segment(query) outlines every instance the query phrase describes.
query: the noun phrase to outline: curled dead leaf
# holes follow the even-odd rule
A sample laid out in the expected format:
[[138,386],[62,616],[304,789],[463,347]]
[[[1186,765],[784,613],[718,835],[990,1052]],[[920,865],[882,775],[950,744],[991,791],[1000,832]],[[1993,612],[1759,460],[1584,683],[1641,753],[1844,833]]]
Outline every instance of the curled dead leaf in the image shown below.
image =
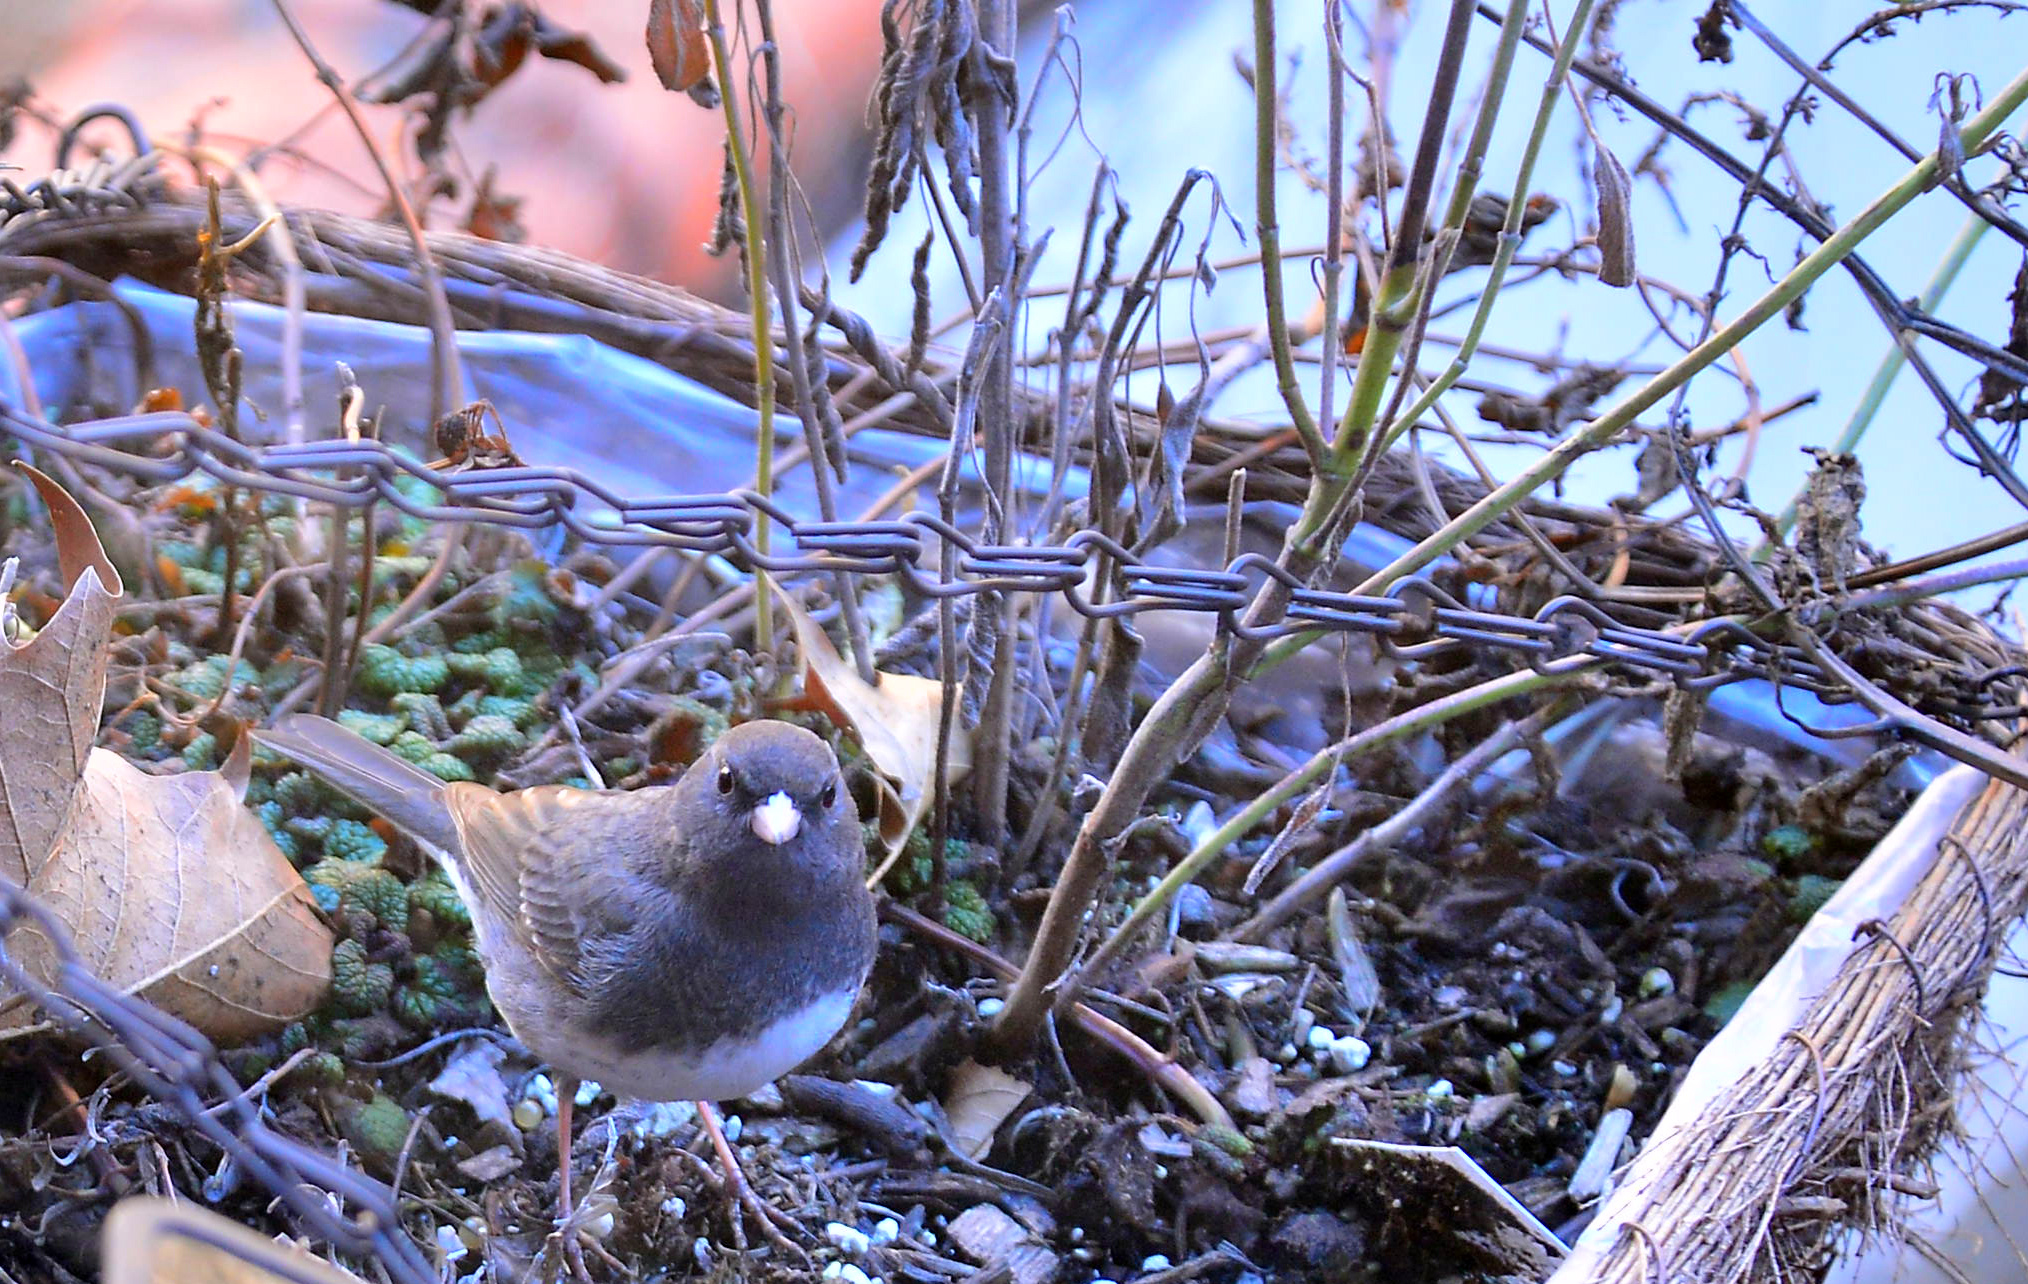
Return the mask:
[[[9,716],[9,735],[0,739],[0,875],[25,886],[65,927],[82,962],[113,987],[140,994],[215,1039],[234,1042],[271,1029],[317,1008],[329,988],[332,936],[300,876],[242,800],[250,770],[251,740],[240,737],[223,771],[151,776],[110,751],[93,748],[105,685],[105,643],[121,586],[85,513],[60,486],[19,464],[29,474],[51,510],[68,596],[44,630],[19,649],[0,642],[0,705]],[[48,978],[57,966],[56,944],[27,922],[10,935],[9,950],[30,973]],[[0,1041],[44,1028],[25,997],[0,999]]]
[[0,709],[6,712],[8,734],[0,752],[6,790],[0,798],[0,875],[26,885],[31,862],[46,856],[56,841],[97,731],[107,663],[104,644],[124,587],[82,508],[52,479],[17,459],[12,466],[30,478],[51,513],[67,597],[37,636],[17,648],[0,639]]
[[996,1068],[967,1059],[955,1068],[943,1105],[950,1126],[951,1140],[973,1160],[982,1159],[990,1149],[997,1130],[1006,1119],[1031,1093],[1033,1086]]
[[[879,830],[886,853],[872,881],[877,881],[897,856],[933,799],[937,743],[942,704],[942,683],[908,674],[878,674],[878,685],[868,685],[850,662],[841,657],[823,630],[794,599],[778,593],[796,633],[807,697],[858,742],[881,776]],[[971,734],[961,727],[954,727],[949,743],[947,788],[968,774],[971,764]]]
[[650,0],[646,30],[646,42],[652,65],[660,82],[671,92],[688,92],[703,86],[711,70],[711,53],[705,27],[703,0]]

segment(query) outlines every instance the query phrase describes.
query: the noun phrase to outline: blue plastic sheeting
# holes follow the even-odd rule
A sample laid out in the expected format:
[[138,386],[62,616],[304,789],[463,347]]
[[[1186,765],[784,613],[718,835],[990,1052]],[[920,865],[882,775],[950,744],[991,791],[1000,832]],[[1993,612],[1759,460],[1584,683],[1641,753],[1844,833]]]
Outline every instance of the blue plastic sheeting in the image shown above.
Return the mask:
[[[625,496],[726,492],[749,485],[758,427],[755,411],[669,369],[579,335],[459,331],[458,340],[469,397],[484,397],[498,408],[517,451],[530,463],[580,470]],[[352,370],[372,407],[384,407],[382,438],[427,456],[431,336],[421,327],[310,312],[302,325],[304,420],[313,439],[335,421],[341,362]],[[131,321],[112,303],[84,301],[28,316],[13,323],[46,414],[60,422],[123,413],[138,403]],[[205,387],[194,354],[194,300],[123,279],[115,288],[153,337],[156,383],[195,392]],[[905,471],[942,458],[945,443],[913,434],[874,427],[850,439],[851,479],[839,487],[838,513],[849,516],[865,509]],[[234,302],[230,311],[244,360],[245,398],[267,422],[249,433],[281,436],[281,309],[260,303]],[[1860,760],[1873,746],[1866,740],[1826,740],[1810,735],[1778,710],[1770,684],[1752,681],[1721,688],[1712,696],[1711,711],[1754,739],[1772,739],[1846,763]],[[1410,547],[1406,539],[1362,524],[1347,545],[1345,570],[1356,575],[1381,567]],[[1827,706],[1809,693],[1790,689],[1781,698],[1790,715],[1807,724],[1836,728],[1871,720],[1856,706]],[[777,479],[777,498],[790,512],[817,516],[813,482],[805,466]],[[1269,539],[1297,518],[1295,506],[1269,502],[1247,506],[1255,537]],[[1038,497],[1048,488],[1048,461],[1025,455],[1017,467],[1016,483]],[[1216,520],[1192,523],[1212,540],[1184,539],[1167,552],[1186,562],[1194,550],[1216,557]],[[12,361],[0,360],[0,396],[17,406],[25,404]],[[1063,486],[1067,499],[1084,499],[1090,483],[1086,471],[1073,467]],[[801,426],[791,417],[778,416],[778,451],[801,441]],[[1927,783],[1941,761],[1930,755],[1911,765],[1910,783]],[[976,482],[976,460],[967,460],[965,479]]]

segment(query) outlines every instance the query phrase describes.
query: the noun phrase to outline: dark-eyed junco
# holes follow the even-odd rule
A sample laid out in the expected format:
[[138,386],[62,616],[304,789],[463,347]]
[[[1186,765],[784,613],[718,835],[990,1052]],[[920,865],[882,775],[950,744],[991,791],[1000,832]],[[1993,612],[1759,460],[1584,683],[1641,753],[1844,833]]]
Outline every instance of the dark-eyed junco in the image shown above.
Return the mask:
[[816,1053],[844,1023],[875,955],[875,909],[863,880],[863,842],[855,806],[830,747],[803,727],[761,720],[731,727],[674,785],[621,793],[545,785],[505,794],[471,783],[446,783],[328,719],[297,714],[256,735],[261,742],[297,761],[433,849],[469,907],[491,998],[517,1039],[562,1074],[596,1080],[617,1093],[655,1101],[717,1101],[753,1092]]

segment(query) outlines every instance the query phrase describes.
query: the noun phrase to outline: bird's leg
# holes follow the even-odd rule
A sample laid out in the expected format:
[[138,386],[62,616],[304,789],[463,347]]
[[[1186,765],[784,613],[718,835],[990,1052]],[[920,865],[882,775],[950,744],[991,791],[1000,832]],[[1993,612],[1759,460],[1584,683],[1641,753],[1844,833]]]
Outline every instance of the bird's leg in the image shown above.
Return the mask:
[[571,1161],[573,1108],[579,1085],[577,1077],[559,1073],[556,1078],[558,1175],[559,1183],[557,1233],[573,1277],[582,1284],[591,1284],[576,1228],[573,1224],[572,1171]]
[[762,1201],[748,1181],[724,1134],[716,1106],[710,1102],[699,1100],[696,1104],[700,1120],[709,1137],[725,1175],[736,1218],[742,1206],[754,1216],[765,1236],[779,1248],[802,1260],[808,1260],[804,1250],[784,1234],[784,1230],[801,1231],[801,1226],[793,1218]]

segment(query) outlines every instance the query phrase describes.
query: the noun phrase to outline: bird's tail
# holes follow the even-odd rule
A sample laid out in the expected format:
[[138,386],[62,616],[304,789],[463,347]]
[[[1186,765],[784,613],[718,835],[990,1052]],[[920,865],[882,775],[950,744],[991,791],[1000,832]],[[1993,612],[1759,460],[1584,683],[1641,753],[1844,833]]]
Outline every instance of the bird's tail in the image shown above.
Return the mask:
[[459,852],[459,838],[444,796],[445,782],[330,719],[300,713],[282,719],[274,727],[253,731],[256,741],[300,763],[367,808],[420,839],[449,853]]

